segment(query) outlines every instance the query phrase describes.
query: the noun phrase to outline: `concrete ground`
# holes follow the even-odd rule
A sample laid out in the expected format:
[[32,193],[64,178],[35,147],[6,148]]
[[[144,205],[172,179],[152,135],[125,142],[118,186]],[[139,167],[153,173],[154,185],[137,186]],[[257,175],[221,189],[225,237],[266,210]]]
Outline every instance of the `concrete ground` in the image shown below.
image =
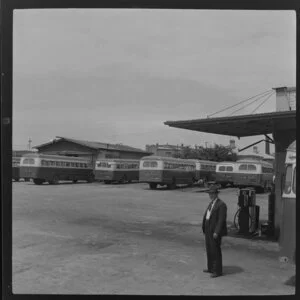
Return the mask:
[[[101,183],[64,183],[54,186],[46,184],[39,186],[29,182],[13,182],[13,294],[120,294],[221,295],[264,295],[295,294],[295,288],[284,283],[295,274],[295,266],[278,262],[278,244],[270,241],[237,238],[230,235],[223,239],[223,266],[224,276],[212,279],[202,271],[206,266],[204,239],[201,228],[202,217],[209,201],[207,194],[201,192],[199,187],[171,190],[149,190],[148,185],[139,183],[116,185],[105,185]],[[232,223],[237,207],[237,199],[236,190],[228,188],[221,191],[220,196],[228,205],[228,225]],[[267,220],[267,194],[259,194],[256,201],[260,208],[260,219]]]

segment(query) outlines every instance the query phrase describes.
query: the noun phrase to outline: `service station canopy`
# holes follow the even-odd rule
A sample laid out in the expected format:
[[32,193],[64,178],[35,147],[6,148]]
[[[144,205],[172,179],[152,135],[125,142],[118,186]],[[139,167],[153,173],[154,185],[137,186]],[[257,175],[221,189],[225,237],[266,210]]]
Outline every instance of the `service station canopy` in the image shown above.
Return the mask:
[[277,130],[296,130],[296,110],[292,111],[283,111],[260,114],[243,115],[228,117],[210,118],[190,120],[174,121],[166,121],[164,124],[172,127],[196,131],[224,135],[241,137],[270,134]]

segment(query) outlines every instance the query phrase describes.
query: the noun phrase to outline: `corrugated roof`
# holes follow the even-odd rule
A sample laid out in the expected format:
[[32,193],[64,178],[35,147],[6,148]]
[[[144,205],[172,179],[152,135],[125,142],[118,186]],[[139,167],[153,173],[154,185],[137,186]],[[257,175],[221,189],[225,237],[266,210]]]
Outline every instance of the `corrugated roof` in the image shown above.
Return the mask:
[[190,120],[174,121],[167,121],[163,123],[171,127],[210,133],[240,137],[267,134],[272,133],[276,128],[280,128],[282,130],[296,130],[296,111],[287,111],[279,112],[275,112],[258,114],[242,115],[228,117],[208,118]]
[[[87,141],[74,139],[63,137],[56,136],[56,141],[62,141],[62,140],[71,142],[93,149],[103,149],[119,151],[126,152],[131,152],[138,153],[149,154],[152,152],[149,152],[136,148],[125,145],[118,144],[100,143],[102,142]],[[33,148],[41,148],[47,145],[49,145],[53,143],[53,141],[47,143],[36,146]]]

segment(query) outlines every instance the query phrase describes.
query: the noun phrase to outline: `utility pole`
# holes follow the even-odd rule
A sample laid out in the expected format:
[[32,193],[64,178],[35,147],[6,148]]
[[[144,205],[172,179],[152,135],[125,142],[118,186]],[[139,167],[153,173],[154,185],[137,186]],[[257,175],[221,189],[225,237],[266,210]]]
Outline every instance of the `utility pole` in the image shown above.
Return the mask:
[[31,142],[32,142],[31,138],[29,138],[28,143],[28,150],[31,151]]

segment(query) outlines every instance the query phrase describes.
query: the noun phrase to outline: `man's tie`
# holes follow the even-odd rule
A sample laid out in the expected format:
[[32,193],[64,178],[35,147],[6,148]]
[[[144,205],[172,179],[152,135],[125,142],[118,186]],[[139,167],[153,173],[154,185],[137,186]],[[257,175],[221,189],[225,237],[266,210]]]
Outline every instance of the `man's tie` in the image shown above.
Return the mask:
[[211,201],[208,207],[208,211],[211,211],[211,206],[212,208],[213,201]]

